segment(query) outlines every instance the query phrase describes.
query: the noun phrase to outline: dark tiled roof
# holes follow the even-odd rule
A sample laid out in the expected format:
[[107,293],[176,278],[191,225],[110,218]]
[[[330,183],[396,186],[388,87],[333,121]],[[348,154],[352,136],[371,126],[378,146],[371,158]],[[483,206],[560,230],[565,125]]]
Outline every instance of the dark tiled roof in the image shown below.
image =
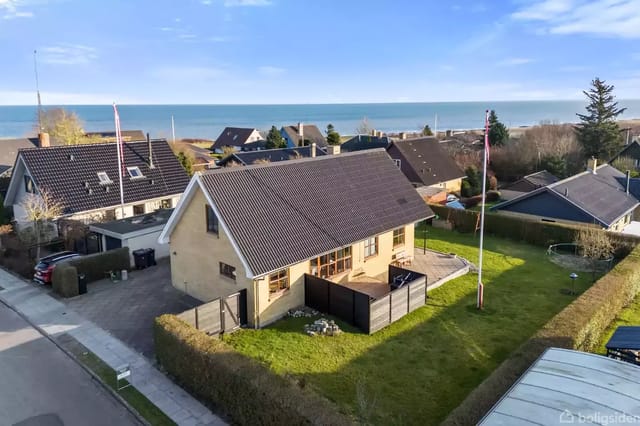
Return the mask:
[[[75,213],[119,205],[120,201],[117,159],[117,144],[89,144],[20,150],[20,154],[38,187],[46,189],[65,206],[65,214]],[[147,141],[124,143],[124,162],[126,167],[138,166],[144,177],[131,180],[127,173],[123,178],[124,196],[125,204],[182,193],[189,182],[189,177],[179,163],[166,140],[151,140],[152,146],[154,168],[150,168],[148,162],[149,153]],[[106,172],[113,184],[101,185],[96,172]]]
[[260,141],[250,142],[246,143],[241,146],[241,150],[244,151],[249,151],[260,150],[265,149],[266,144],[266,140],[258,140]]
[[581,173],[541,188],[495,206],[491,208],[498,210],[536,195],[543,191],[548,191],[577,207],[588,214],[596,221],[607,227],[611,226],[618,219],[638,205],[638,200],[632,194],[626,194],[624,184],[624,174],[609,165],[603,165],[598,167],[595,174],[589,171]]
[[30,148],[35,148],[38,144],[38,138],[16,138],[14,139],[0,139],[0,167],[4,167],[5,169],[12,168],[17,157],[19,149]]
[[155,212],[142,215],[133,216],[128,218],[101,223],[97,223],[90,225],[91,229],[99,231],[102,230],[118,234],[125,234],[142,230],[158,226],[163,226],[167,222],[173,211],[173,209],[160,209]]
[[[146,140],[146,136],[142,130],[121,130],[122,140],[126,142],[135,141],[139,141]],[[89,136],[94,136],[100,138],[104,142],[116,142],[116,136],[115,131],[99,131],[97,132],[87,132],[86,135]]]
[[417,139],[393,141],[387,149],[387,151],[392,158],[401,160],[401,169],[412,183],[420,183],[427,186],[455,179],[464,177],[465,175],[448,153],[442,148],[437,140],[433,137],[426,137]]
[[[328,144],[324,136],[320,131],[316,125],[302,124],[303,130],[303,135],[305,140],[309,140],[311,143],[315,142],[318,147],[326,147]],[[288,135],[289,139],[295,143],[298,143],[300,136],[298,125],[293,125],[289,126],[285,126],[282,128],[287,135]]]
[[623,158],[627,157],[629,158],[636,159],[640,157],[640,143],[635,140],[630,143],[622,148],[620,152],[613,156],[609,161],[610,164],[619,158]]
[[204,173],[200,178],[254,275],[258,276],[354,243],[401,226],[433,216],[432,212],[382,149],[356,153],[320,157],[263,165],[221,169]]
[[368,135],[357,135],[345,142],[341,146],[341,152],[352,152],[370,149],[381,148],[387,148],[390,142],[391,142],[389,138],[385,136],[381,137]]
[[538,172],[524,176],[523,178],[504,187],[504,189],[512,191],[529,192],[541,187],[557,182],[559,180],[557,177],[545,170],[543,170]]
[[[305,147],[288,148],[265,150],[241,152],[234,153],[226,157],[218,162],[218,165],[223,167],[235,162],[236,163],[242,165],[247,165],[258,164],[261,162],[276,162],[304,158],[311,157],[311,147],[307,146]],[[323,151],[316,147],[316,156],[321,156],[326,155]]]
[[221,149],[226,146],[241,146],[246,143],[248,139],[251,135],[256,129],[252,128],[244,128],[226,127],[218,137],[213,145],[212,145],[211,149]]

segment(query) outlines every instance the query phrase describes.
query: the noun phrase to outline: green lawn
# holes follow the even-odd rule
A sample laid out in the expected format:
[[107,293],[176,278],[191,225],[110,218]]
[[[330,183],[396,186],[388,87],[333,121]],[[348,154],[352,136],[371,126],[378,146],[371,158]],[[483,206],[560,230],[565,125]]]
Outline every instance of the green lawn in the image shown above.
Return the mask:
[[606,354],[606,350],[605,346],[618,326],[640,326],[640,295],[638,295],[633,302],[620,313],[614,322],[610,325],[605,333],[598,349],[596,353],[602,354]]
[[[485,259],[483,275],[485,284],[485,310],[479,313],[475,308],[477,274],[468,274],[430,292],[427,305],[371,336],[360,333],[345,325],[346,332],[336,337],[309,337],[302,333],[303,325],[314,320],[310,318],[287,318],[264,330],[242,330],[225,338],[237,350],[261,361],[280,374],[297,377],[326,397],[336,402],[344,409],[373,424],[438,424],[514,349],[570,302],[574,298],[561,294],[560,289],[570,285],[567,271],[548,261],[544,249],[488,236],[485,240]],[[428,247],[445,252],[453,252],[477,263],[477,237],[428,227]],[[577,287],[582,292],[591,284],[586,276],[578,278]],[[422,239],[416,239],[416,245],[422,247]]]

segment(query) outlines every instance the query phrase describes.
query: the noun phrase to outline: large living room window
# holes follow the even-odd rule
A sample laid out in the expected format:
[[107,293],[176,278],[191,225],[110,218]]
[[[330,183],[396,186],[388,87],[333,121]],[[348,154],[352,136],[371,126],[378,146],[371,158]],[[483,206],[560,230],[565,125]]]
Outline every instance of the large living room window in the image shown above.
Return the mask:
[[284,269],[274,273],[269,276],[269,292],[273,294],[289,289],[290,284],[289,283],[288,269]]
[[378,251],[378,239],[377,237],[373,237],[366,240],[365,239],[364,249],[364,253],[365,259],[369,257],[377,255]]
[[405,229],[406,228],[403,227],[393,230],[393,245],[394,247],[405,244]]
[[311,260],[311,274],[322,277],[328,277],[351,269],[352,265],[352,251],[350,246],[345,248],[341,249],[319,257],[315,259]]
[[219,233],[219,223],[216,215],[212,208],[208,205],[206,205],[206,224],[208,233],[212,233],[218,235]]

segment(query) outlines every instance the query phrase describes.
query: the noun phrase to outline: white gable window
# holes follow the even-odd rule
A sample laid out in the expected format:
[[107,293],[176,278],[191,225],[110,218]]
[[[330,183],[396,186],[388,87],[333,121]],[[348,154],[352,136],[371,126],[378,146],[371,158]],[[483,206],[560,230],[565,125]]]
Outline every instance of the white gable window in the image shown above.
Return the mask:
[[399,159],[395,159],[392,161],[394,161],[396,166],[400,168],[401,166],[401,160]]
[[127,167],[127,170],[129,174],[132,179],[139,178],[143,178],[144,176],[137,165],[133,167]]
[[100,184],[104,185],[113,183],[106,172],[97,172],[97,175],[99,179],[100,183]]

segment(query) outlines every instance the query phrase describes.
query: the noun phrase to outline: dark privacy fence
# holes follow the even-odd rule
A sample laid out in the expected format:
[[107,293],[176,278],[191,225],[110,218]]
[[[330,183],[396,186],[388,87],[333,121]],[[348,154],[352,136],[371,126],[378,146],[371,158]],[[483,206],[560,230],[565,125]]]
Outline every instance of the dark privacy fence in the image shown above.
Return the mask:
[[426,276],[421,274],[393,266],[389,266],[389,282],[390,290],[396,286],[400,286],[383,297],[376,299],[366,294],[316,276],[305,274],[305,305],[324,313],[330,314],[355,326],[368,334],[372,334],[408,314],[426,303]]

